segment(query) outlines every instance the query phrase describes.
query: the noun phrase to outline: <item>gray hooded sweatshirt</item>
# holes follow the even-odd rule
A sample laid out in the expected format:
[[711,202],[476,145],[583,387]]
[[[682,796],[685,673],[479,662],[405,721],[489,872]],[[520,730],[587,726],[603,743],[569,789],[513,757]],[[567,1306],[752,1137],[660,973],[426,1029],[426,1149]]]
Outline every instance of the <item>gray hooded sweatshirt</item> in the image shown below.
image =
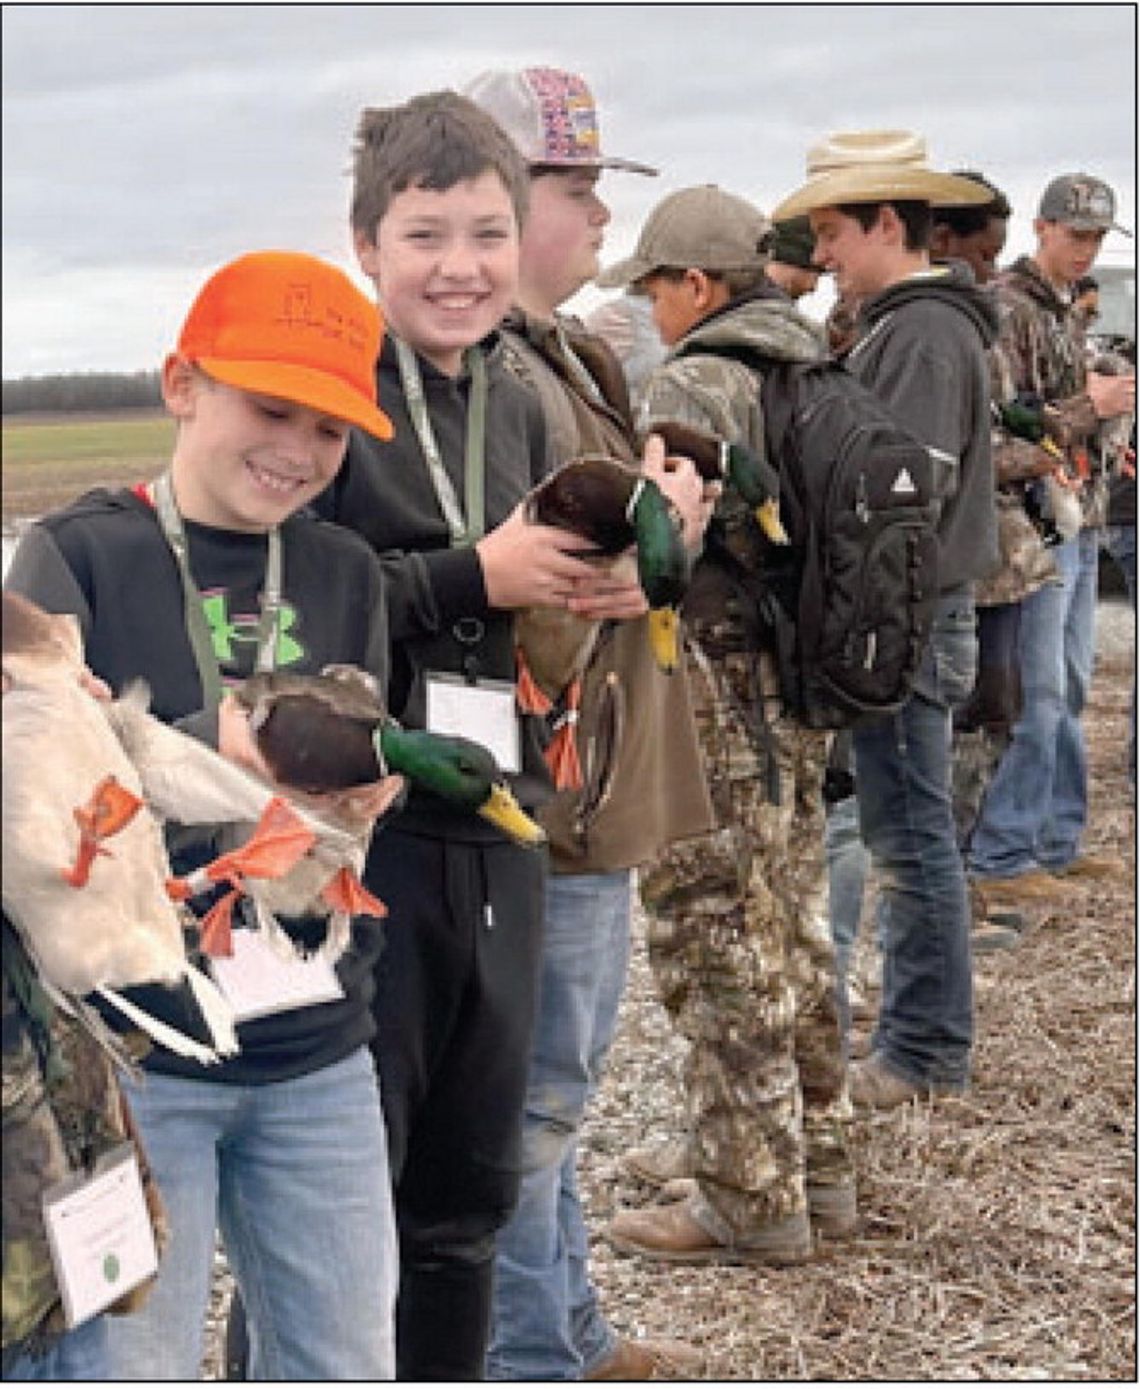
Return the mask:
[[924,444],[943,450],[959,460],[958,490],[943,505],[939,526],[941,590],[945,593],[988,576],[998,565],[997,529],[990,441],[990,379],[986,351],[997,334],[997,315],[988,294],[977,286],[968,267],[954,261],[900,282],[863,301],[859,315],[860,336],[844,362]]

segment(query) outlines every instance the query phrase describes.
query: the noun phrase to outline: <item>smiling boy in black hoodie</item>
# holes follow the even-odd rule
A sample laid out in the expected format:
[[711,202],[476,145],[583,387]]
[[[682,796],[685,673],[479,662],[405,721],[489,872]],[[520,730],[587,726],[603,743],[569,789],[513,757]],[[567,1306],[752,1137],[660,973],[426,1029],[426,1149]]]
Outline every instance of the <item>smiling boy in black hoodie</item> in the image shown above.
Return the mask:
[[773,211],[774,219],[810,214],[817,263],[834,273],[839,295],[860,298],[857,340],[845,363],[924,442],[953,459],[940,517],[939,603],[930,644],[912,696],[898,715],[853,730],[861,832],[881,873],[886,911],[883,1000],[872,1055],[851,1068],[851,1094],[856,1103],[890,1108],[919,1095],[962,1091],[968,1084],[973,1027],[969,897],[956,839],[950,792],[951,707],[970,692],[977,662],[973,586],[997,564],[997,551],[990,436],[990,390],[986,351],[997,330],[995,313],[963,265],[932,266],[928,252],[932,205],[974,205],[992,195],[974,182],[928,169],[922,138],[901,130],[833,134],[808,152],[808,182]]

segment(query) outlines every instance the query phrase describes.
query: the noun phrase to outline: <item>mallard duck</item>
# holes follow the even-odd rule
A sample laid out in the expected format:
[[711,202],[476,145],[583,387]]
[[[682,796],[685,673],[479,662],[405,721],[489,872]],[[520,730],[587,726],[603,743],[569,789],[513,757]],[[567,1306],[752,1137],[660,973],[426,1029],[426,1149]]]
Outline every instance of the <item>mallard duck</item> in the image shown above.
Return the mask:
[[[562,528],[581,536],[591,545],[590,556],[609,561],[635,545],[638,577],[650,609],[650,639],[658,666],[671,673],[678,663],[678,606],[688,584],[689,562],[674,509],[655,482],[617,460],[603,455],[587,455],[566,462],[532,490],[525,501],[526,514],[532,521]],[[526,641],[525,623],[519,639],[532,674],[547,693],[560,691],[567,682],[560,679],[559,660],[548,660],[542,642]],[[579,664],[582,660],[581,647],[587,648],[598,624],[580,623],[579,649],[570,648]]]
[[[127,1059],[84,997],[93,993],[104,998],[137,1027],[174,1052],[205,1064],[238,1050],[231,1008],[215,984],[186,959],[181,919],[165,888],[170,869],[159,824],[147,806],[140,777],[104,714],[104,706],[80,683],[84,665],[79,626],[72,616],[52,616],[16,594],[3,593],[3,908],[23,939],[49,994],[122,1059]],[[170,996],[171,1013],[184,1016],[210,1040],[201,1042],[154,1017],[119,991],[147,984]]]
[[[317,952],[335,961],[351,940],[351,917],[361,912],[384,917],[387,908],[359,882],[373,829],[373,818],[306,803],[306,798],[370,783],[393,771],[482,816],[522,844],[537,845],[546,839],[540,827],[522,813],[488,750],[468,739],[402,729],[390,718],[372,677],[355,667],[334,665],[318,676],[278,672],[252,676],[233,690],[236,700],[250,715],[251,734],[280,795],[258,778],[150,716],[134,694],[114,703],[108,714],[140,770],[145,794],[166,816],[184,823],[218,822],[232,826],[223,839],[227,852],[171,887],[181,897],[193,896],[221,882],[231,887],[201,922],[201,947],[207,954],[228,955],[232,949],[232,913],[241,897],[249,899],[262,936],[282,955]],[[301,946],[279,926],[279,918],[324,919],[324,935]],[[187,786],[200,784],[201,791],[188,806]]]
[[332,665],[316,677],[277,672],[252,676],[234,691],[238,702],[249,711],[250,725],[259,751],[279,785],[318,795],[372,782],[394,771],[456,806],[472,810],[520,844],[533,847],[546,841],[544,831],[521,810],[492,754],[482,745],[465,738],[403,728],[389,716],[377,682],[367,672],[349,665]]
[[669,454],[690,457],[705,482],[729,481],[752,509],[765,535],[773,543],[784,545],[789,541],[779,516],[779,475],[771,465],[743,445],[709,435],[690,425],[677,421],[665,421],[654,424],[651,432],[662,436]]

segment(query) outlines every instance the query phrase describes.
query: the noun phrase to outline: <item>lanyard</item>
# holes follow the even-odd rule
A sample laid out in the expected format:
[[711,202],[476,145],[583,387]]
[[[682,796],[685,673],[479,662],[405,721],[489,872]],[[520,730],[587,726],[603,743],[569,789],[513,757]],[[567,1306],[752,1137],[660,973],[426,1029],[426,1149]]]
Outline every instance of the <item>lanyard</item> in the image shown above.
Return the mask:
[[[221,671],[205,616],[202,598],[190,570],[187,540],[175,500],[169,472],[161,475],[152,486],[158,519],[178,566],[184,596],[184,622],[199,674],[205,708],[213,708],[219,704],[223,695]],[[281,602],[282,559],[279,529],[275,527],[269,531],[265,581],[257,637],[256,672],[270,672],[275,668],[278,619]]]
[[471,389],[468,405],[465,456],[465,485],[466,521],[444,466],[427,408],[421,373],[414,352],[400,339],[394,338],[400,377],[409,412],[441,511],[447,523],[452,547],[471,544],[481,538],[485,530],[485,429],[487,398],[486,364],[479,347],[471,347],[464,356],[471,373]]

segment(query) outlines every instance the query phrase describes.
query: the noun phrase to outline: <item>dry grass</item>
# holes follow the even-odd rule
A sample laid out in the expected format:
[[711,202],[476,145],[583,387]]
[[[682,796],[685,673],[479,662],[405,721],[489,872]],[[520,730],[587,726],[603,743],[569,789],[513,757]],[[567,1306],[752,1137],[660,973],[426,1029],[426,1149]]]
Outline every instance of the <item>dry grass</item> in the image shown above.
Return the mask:
[[[684,1337],[705,1349],[709,1379],[992,1379],[1135,1380],[1135,820],[1124,765],[1130,669],[1099,667],[1086,720],[1091,755],[1092,821],[1086,847],[1121,856],[1120,882],[1081,889],[1032,924],[1014,949],[976,957],[977,1045],[974,1084],[968,1098],[858,1118],[855,1136],[863,1228],[858,1239],[822,1247],[814,1262],[791,1270],[664,1266],[615,1254],[598,1233],[593,1246],[594,1272],[608,1317],[624,1332]],[[674,1131],[681,1113],[677,1076],[683,1052],[658,1004],[639,940],[612,1066],[588,1122],[583,1148],[583,1189],[595,1233],[619,1205],[649,1202],[653,1192],[623,1172],[618,1159],[627,1147]]]

